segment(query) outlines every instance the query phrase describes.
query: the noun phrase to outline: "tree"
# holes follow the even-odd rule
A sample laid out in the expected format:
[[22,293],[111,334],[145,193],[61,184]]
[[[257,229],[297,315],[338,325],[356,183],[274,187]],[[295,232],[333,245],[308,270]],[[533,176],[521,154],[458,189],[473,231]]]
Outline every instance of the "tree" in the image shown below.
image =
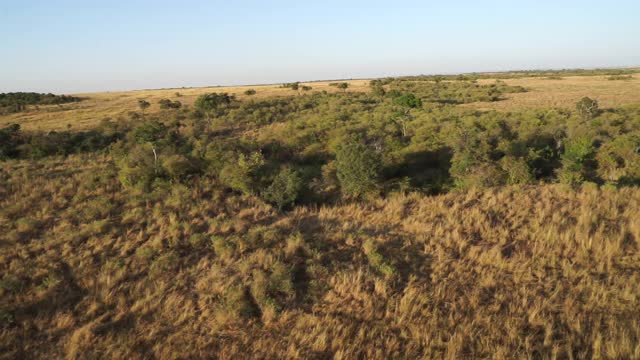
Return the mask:
[[20,142],[20,124],[13,124],[0,129],[0,159],[4,159],[14,157],[18,155],[18,145]]
[[596,166],[594,159],[595,149],[593,145],[593,139],[589,136],[582,136],[567,141],[565,145],[561,160],[562,167],[559,171],[559,180],[563,183],[571,185],[577,185],[592,177],[592,173]]
[[422,101],[413,94],[405,94],[395,98],[393,101],[394,105],[398,106],[400,109],[400,117],[399,115],[400,123],[396,122],[401,128],[402,134],[405,138],[407,134],[407,126],[411,119],[411,115],[410,113],[411,109],[418,108],[422,106]]
[[265,200],[277,206],[280,211],[285,207],[292,205],[297,199],[303,187],[302,177],[296,171],[287,168],[279,172],[269,187],[262,193]]
[[383,81],[375,79],[377,80],[371,80],[369,84],[373,95],[381,97],[385,95],[386,93],[382,82]]
[[343,90],[343,92],[347,92],[346,91],[349,86],[349,83],[345,82],[344,82],[337,84],[337,88]]
[[360,197],[378,189],[381,177],[382,163],[380,155],[359,141],[351,140],[346,143],[339,146],[336,153],[336,166],[337,176],[344,194],[349,197]]
[[252,89],[249,89],[245,91],[244,94],[248,96],[251,96],[256,94],[256,90]]
[[138,102],[138,106],[141,110],[142,114],[143,119],[144,117],[144,111],[148,108],[150,107],[150,103],[148,101],[141,99],[139,99]]
[[157,102],[160,104],[160,108],[163,109],[180,109],[182,105],[183,104],[179,101],[172,101],[168,99],[162,99]]
[[158,121],[151,121],[145,123],[133,130],[133,136],[136,142],[140,144],[148,144],[151,146],[154,157],[154,171],[157,173],[158,166],[157,165],[158,161],[157,150],[156,150],[159,143],[162,139],[164,139],[167,133],[167,127],[162,123]]
[[590,120],[597,116],[599,112],[599,106],[597,101],[592,99],[588,97],[584,97],[576,104],[576,108],[579,114],[585,121]]
[[598,174],[606,181],[621,184],[636,184],[640,183],[640,133],[636,132],[621,135],[604,144],[598,149],[596,157],[598,164]]
[[242,153],[239,154],[236,162],[230,162],[223,167],[220,173],[220,179],[222,183],[234,190],[240,191],[246,194],[255,194],[256,183],[260,175],[260,170],[264,164],[264,156],[259,152],[255,152],[248,156]]
[[208,94],[204,94],[197,98],[194,104],[194,107],[203,114],[206,118],[209,123],[211,119],[222,106],[230,104],[233,99],[234,98],[226,93],[210,93]]

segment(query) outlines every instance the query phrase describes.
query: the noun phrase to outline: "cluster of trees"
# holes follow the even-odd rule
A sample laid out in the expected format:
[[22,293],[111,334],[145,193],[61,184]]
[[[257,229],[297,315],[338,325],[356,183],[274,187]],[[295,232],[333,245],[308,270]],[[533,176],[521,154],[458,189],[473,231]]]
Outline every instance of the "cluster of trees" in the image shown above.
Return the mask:
[[[458,81],[454,82],[430,81],[401,81],[396,80],[389,82],[388,87],[390,94],[397,96],[408,92],[413,93],[428,102],[435,102],[451,104],[461,104],[477,102],[493,102],[502,100],[506,94],[527,92],[525,88],[520,86],[509,86],[505,82],[498,80],[495,83],[482,85],[478,84],[474,81]],[[375,86],[380,87],[379,82]]]
[[128,125],[116,123],[105,119],[97,128],[87,131],[69,131],[31,132],[22,131],[18,123],[0,129],[0,159],[6,160],[15,158],[36,159],[48,156],[60,155],[64,156],[77,153],[93,152],[107,149],[112,144],[123,137],[128,130]]
[[162,99],[158,101],[158,105],[159,104],[161,109],[179,109],[182,107],[182,103],[179,101],[173,101],[169,99]]
[[81,101],[81,98],[67,95],[56,95],[49,93],[47,94],[31,92],[14,92],[10,93],[0,93],[0,114],[6,114],[24,111],[28,105],[54,105]]
[[[121,163],[124,184],[152,190],[155,183],[187,181],[190,176],[210,176],[232,190],[261,197],[281,209],[302,201],[322,202],[342,198],[360,198],[392,191],[418,190],[436,192],[470,188],[557,181],[576,186],[586,181],[603,184],[628,185],[640,180],[640,125],[637,121],[637,110],[602,111],[595,100],[585,98],[578,102],[574,112],[556,110],[526,114],[475,113],[462,112],[452,116],[449,105],[431,105],[412,93],[385,93],[382,103],[363,101],[370,96],[378,97],[378,83],[372,83],[372,95],[354,95],[350,102],[361,104],[357,114],[367,109],[384,108],[385,119],[378,123],[365,115],[366,123],[359,123],[351,116],[330,118],[323,113],[341,98],[328,94],[317,94],[311,97],[240,102],[221,94],[205,95],[196,101],[194,125],[189,129],[171,128],[156,122],[146,123],[133,130],[133,143],[140,148],[126,151],[128,161]],[[213,129],[230,126],[241,131],[251,128],[263,129],[263,134],[257,138],[215,136]],[[291,125],[285,132],[273,133],[270,125],[277,122]],[[209,113],[208,130],[200,131],[197,122]]]
[[415,80],[438,81],[448,80],[453,81],[470,81],[482,79],[506,79],[529,78],[537,77],[546,78],[557,78],[562,79],[563,77],[576,76],[594,76],[598,75],[605,76],[609,76],[630,75],[639,72],[635,69],[566,69],[562,70],[533,70],[513,71],[498,73],[475,73],[452,75],[427,75],[400,77],[399,80]]
[[[454,106],[451,98],[468,99],[523,90],[501,83],[480,85],[469,82],[448,83],[386,79],[371,81],[369,93],[330,94],[325,92],[287,98],[240,101],[226,93],[210,93],[199,97],[192,107],[175,106],[176,111],[159,113],[148,119],[144,117],[122,123],[106,121],[97,129],[87,132],[23,133],[16,125],[0,130],[0,156],[33,158],[110,148],[120,172],[120,180],[125,187],[150,192],[167,188],[176,183],[188,183],[195,177],[208,177],[231,190],[260,197],[282,210],[301,202],[325,202],[343,198],[360,198],[395,191],[413,190],[434,193],[466,188],[556,182],[578,185],[586,181],[617,186],[636,184],[640,178],[640,108],[601,109],[594,99],[585,98],[576,104],[575,110],[532,110],[516,113],[479,112]],[[139,104],[143,113],[150,104],[142,99]],[[169,107],[177,102],[160,100]]]
[[298,82],[293,82],[295,83],[286,83],[281,86],[283,88],[288,88],[295,91],[308,91],[312,90],[312,86],[302,85]]
[[348,82],[332,82],[334,83],[330,83],[329,86],[332,86],[337,88],[341,90],[343,90],[343,92],[347,92],[346,91],[349,87],[350,86]]
[[623,80],[624,81],[629,80],[633,80],[634,79],[632,75],[611,75],[613,76],[609,76],[607,79],[611,81]]

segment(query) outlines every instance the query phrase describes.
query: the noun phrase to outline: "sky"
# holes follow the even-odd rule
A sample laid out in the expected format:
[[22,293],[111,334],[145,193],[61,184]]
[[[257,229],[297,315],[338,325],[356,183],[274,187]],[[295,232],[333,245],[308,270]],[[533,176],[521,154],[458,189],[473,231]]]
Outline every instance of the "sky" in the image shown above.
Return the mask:
[[126,1],[0,0],[0,92],[29,91],[62,93],[274,83],[315,80],[513,70],[640,66],[640,0],[516,0],[382,1],[248,0],[206,1],[184,0]]

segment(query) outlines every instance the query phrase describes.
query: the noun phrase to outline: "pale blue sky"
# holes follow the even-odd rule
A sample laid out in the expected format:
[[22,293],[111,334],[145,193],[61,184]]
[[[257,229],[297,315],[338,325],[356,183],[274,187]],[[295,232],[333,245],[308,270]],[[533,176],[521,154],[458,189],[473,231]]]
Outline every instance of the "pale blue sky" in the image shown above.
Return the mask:
[[108,1],[0,0],[0,91],[41,91],[61,93],[170,87],[268,83],[308,80],[522,69],[632,66],[640,65],[640,0],[597,1],[593,0],[449,1],[349,1],[345,0],[301,1],[268,1],[112,0]]

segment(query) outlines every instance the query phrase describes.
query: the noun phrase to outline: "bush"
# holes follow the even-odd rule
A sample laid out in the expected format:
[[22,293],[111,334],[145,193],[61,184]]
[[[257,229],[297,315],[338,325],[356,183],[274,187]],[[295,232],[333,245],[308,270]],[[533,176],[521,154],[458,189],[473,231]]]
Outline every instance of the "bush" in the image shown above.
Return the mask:
[[466,167],[461,166],[455,154],[452,163],[451,173],[454,178],[456,187],[463,189],[478,188],[485,188],[498,186],[506,184],[507,179],[507,175],[503,169],[498,164],[489,162],[476,164]]
[[568,141],[565,146],[561,159],[562,167],[559,171],[558,177],[561,183],[572,185],[577,185],[592,177],[592,172],[595,167],[593,160],[595,149],[593,145],[593,140],[587,136],[582,136]]
[[383,83],[381,80],[371,80],[369,84],[371,91],[374,96],[384,96],[386,93]]
[[248,96],[251,96],[256,94],[257,93],[256,90],[252,89],[247,89],[249,90],[244,91],[244,94]]
[[280,171],[271,184],[263,193],[263,198],[267,201],[275,205],[280,210],[295,203],[303,187],[303,182],[301,177],[296,171],[289,169],[285,169]]
[[190,174],[196,173],[198,169],[194,165],[190,159],[183,155],[175,154],[167,157],[162,161],[162,165],[164,170],[171,180],[176,181],[182,181],[186,179]]
[[531,170],[526,160],[522,158],[518,158],[511,156],[507,156],[500,160],[501,167],[505,171],[506,175],[506,180],[507,184],[513,185],[518,184],[528,184],[532,182],[534,178]]
[[610,182],[637,183],[640,179],[640,134],[625,134],[603,145],[598,151],[596,157],[598,165],[598,174],[604,180]]
[[46,94],[30,92],[16,92],[12,93],[0,93],[0,114],[5,114],[23,111],[26,109],[27,105],[58,105],[68,103],[81,101],[81,98],[65,95]]
[[152,184],[158,174],[153,154],[144,146],[135,146],[127,154],[117,159],[116,162],[120,170],[118,176],[123,186],[132,188],[134,187],[146,191],[150,190]]
[[418,108],[422,106],[422,102],[420,98],[418,98],[413,94],[405,94],[397,97],[393,100],[394,104],[408,109],[413,108]]
[[296,91],[298,90],[300,85],[299,82],[295,82],[293,83],[286,83],[282,85],[282,88],[289,88]]
[[592,99],[588,97],[584,97],[576,104],[576,108],[580,116],[585,120],[590,120],[597,116],[599,112],[599,106],[597,101]]
[[223,184],[234,190],[242,192],[246,194],[255,194],[259,175],[259,171],[264,164],[264,159],[261,153],[255,152],[249,156],[242,154],[239,155],[236,162],[225,165],[222,169],[220,175],[220,179]]
[[621,80],[625,81],[628,80],[632,80],[634,79],[633,76],[629,75],[614,75],[607,78],[610,81],[617,81]]
[[1,129],[0,130],[0,160],[15,157],[17,157],[19,153],[18,150],[18,145],[20,142],[20,125],[16,124],[13,124]]
[[157,102],[160,104],[160,108],[163,109],[179,109],[182,107],[182,103],[179,101],[172,101],[168,99],[162,99]]
[[381,156],[360,142],[356,141],[350,141],[345,144],[338,146],[336,153],[336,166],[337,174],[343,194],[349,197],[359,197],[378,190],[380,183],[382,165]]

